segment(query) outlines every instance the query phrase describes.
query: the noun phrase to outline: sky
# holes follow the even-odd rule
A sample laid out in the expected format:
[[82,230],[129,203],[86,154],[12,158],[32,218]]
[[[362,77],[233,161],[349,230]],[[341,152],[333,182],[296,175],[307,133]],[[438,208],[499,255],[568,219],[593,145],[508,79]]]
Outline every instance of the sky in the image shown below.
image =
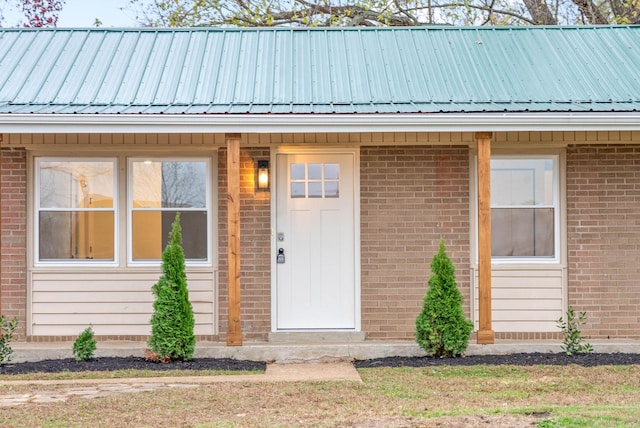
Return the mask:
[[[134,12],[125,10],[129,5],[129,0],[66,0],[65,4],[59,16],[58,27],[93,27],[97,17],[102,23],[102,27],[130,27],[137,26]],[[5,13],[5,26],[15,26],[20,18],[19,12]],[[125,8],[124,12],[119,8]]]

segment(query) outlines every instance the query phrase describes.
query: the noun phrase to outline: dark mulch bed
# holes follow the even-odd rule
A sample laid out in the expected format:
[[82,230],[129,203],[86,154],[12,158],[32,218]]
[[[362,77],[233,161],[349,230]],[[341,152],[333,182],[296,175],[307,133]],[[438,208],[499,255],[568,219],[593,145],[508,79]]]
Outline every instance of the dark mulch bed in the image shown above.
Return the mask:
[[[587,367],[607,365],[640,365],[640,354],[616,353],[600,353],[569,355],[562,353],[519,353],[504,355],[478,355],[455,358],[411,357],[392,357],[368,360],[361,360],[354,363],[357,368],[396,367],[462,366],[481,365],[512,365],[521,366],[544,365],[567,365],[574,364]],[[0,374],[20,374],[40,372],[51,373],[89,371],[108,371],[134,369],[159,371],[178,370],[223,370],[236,371],[265,370],[267,364],[260,362],[219,358],[196,358],[187,362],[157,363],[138,357],[102,357],[86,361],[78,362],[70,358],[0,365]]]
[[609,365],[640,365],[640,354],[620,353],[597,353],[568,355],[564,353],[519,353],[503,355],[477,355],[455,358],[413,357],[395,357],[358,361],[354,364],[358,368],[391,367],[415,367],[440,366],[503,365],[527,366],[536,365],[568,365],[573,364],[586,367]]
[[265,370],[267,364],[260,362],[247,361],[221,358],[197,358],[184,362],[160,363],[150,361],[140,357],[101,357],[85,361],[78,362],[71,358],[63,359],[56,359],[33,362],[15,363],[17,364],[8,363],[0,366],[0,374],[21,374],[39,372],[49,373],[91,371],[106,371],[134,369],[159,371],[178,370],[223,370],[236,371]]

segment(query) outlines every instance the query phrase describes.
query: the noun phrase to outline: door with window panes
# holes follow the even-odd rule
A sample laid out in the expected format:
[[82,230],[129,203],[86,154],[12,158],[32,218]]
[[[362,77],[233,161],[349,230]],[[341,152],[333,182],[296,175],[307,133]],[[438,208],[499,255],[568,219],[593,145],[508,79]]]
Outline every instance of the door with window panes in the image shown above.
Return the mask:
[[277,154],[276,225],[275,248],[277,261],[276,266],[276,330],[324,329],[356,329],[356,312],[354,200],[354,154]]

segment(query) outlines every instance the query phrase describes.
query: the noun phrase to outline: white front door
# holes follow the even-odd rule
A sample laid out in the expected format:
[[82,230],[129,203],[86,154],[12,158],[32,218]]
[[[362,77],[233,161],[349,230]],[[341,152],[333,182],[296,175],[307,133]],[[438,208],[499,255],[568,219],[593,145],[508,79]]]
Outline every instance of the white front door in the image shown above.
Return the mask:
[[356,328],[356,265],[354,199],[354,179],[355,157],[354,153],[315,154],[276,154],[277,170],[275,253],[276,260],[276,330],[329,329],[343,329],[352,330]]

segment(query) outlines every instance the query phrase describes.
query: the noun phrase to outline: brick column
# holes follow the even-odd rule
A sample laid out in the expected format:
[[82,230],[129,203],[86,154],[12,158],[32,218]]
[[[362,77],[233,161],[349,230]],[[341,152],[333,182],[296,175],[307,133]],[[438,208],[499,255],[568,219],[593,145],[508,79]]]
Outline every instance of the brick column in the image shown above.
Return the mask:
[[0,153],[0,311],[9,319],[16,317],[19,323],[13,339],[24,339],[26,335],[26,232],[27,181],[26,151],[22,149],[13,149],[1,148]]

